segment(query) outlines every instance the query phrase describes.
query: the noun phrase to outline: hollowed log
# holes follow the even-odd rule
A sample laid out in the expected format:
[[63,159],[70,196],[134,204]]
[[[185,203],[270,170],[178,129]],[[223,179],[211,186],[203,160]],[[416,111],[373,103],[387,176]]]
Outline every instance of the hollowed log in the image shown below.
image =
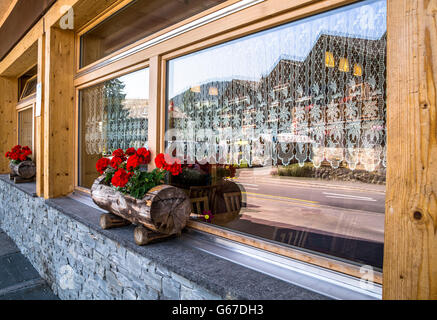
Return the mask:
[[185,192],[176,187],[167,185],[160,185],[151,189],[142,199],[136,199],[128,195],[125,195],[111,187],[104,184],[104,175],[96,179],[91,189],[91,195],[94,202],[100,207],[135,224],[140,224],[156,232],[166,235],[178,234],[186,225],[190,215],[191,209],[191,204],[189,199]]

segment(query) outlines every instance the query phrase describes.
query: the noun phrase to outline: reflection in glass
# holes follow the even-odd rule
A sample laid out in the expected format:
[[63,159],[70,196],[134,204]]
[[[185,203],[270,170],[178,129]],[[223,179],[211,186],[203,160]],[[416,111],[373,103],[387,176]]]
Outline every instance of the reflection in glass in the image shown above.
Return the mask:
[[149,81],[149,69],[147,68],[118,78],[112,79],[80,91],[80,167],[79,186],[90,188],[94,180],[98,175],[95,166],[98,159],[105,155],[109,155],[118,148],[126,149],[130,147],[147,147],[148,127]]
[[226,0],[189,0],[179,1],[145,0],[135,0],[121,10],[117,12],[92,29],[81,36],[81,57],[80,66],[84,67],[128,45],[190,17],[221,3]]
[[248,36],[169,61],[167,84],[167,151],[184,160],[185,168],[183,174],[171,182],[188,190],[198,219],[293,246],[301,247],[358,263],[382,268],[386,155],[386,115],[385,92],[386,40],[386,1],[372,0],[361,2]]

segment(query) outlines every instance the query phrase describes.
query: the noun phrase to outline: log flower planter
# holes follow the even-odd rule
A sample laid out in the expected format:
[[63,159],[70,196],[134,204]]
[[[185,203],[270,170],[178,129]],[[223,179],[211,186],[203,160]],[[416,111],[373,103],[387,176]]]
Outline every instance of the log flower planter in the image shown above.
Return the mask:
[[125,152],[120,149],[114,151],[112,159],[104,158],[100,159],[96,165],[97,170],[103,174],[95,180],[91,189],[91,196],[94,202],[101,208],[110,212],[100,217],[100,226],[104,229],[108,229],[128,225],[132,223],[138,225],[134,231],[134,238],[137,245],[145,245],[155,240],[167,238],[175,235],[179,235],[187,223],[191,212],[191,203],[188,196],[184,191],[176,187],[163,184],[163,179],[166,174],[178,175],[181,170],[181,164],[174,159],[169,164],[165,159],[165,155],[161,154],[156,157],[155,162],[157,168],[148,173],[144,167],[150,160],[150,154],[147,149],[141,148],[137,150],[130,148]]
[[[120,192],[111,187],[104,184],[104,176],[100,176],[94,183],[91,189],[91,195],[94,202],[100,207],[110,212],[112,215],[102,215],[100,221],[101,227],[107,229],[132,223],[139,225],[134,232],[134,236],[135,242],[139,245],[143,245],[157,239],[179,234],[186,225],[191,213],[191,203],[186,193],[179,188],[167,185],[160,185],[150,189],[142,199],[138,199]],[[122,219],[113,216],[114,214]]]
[[10,170],[10,179],[16,183],[29,182],[33,182],[36,174],[36,167],[35,163],[31,161],[29,157],[32,153],[29,147],[26,146],[22,147],[18,145],[13,147],[11,151],[7,152],[5,156],[10,160],[9,166]]

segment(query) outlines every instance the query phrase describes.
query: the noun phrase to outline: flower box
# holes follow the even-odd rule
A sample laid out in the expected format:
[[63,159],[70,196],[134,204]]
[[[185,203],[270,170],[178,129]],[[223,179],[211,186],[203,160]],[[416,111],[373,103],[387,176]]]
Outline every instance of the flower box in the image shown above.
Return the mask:
[[36,173],[36,167],[35,163],[31,161],[30,157],[29,157],[32,153],[29,147],[17,145],[12,148],[11,150],[6,153],[5,157],[10,160],[9,166],[10,170],[10,180],[14,180],[15,183],[30,182],[34,181]]
[[95,167],[102,175],[95,180],[91,189],[91,197],[97,205],[110,213],[101,216],[100,224],[103,229],[125,226],[132,223],[138,225],[134,232],[135,242],[139,245],[147,244],[154,240],[165,238],[174,235],[179,235],[186,225],[191,213],[191,205],[188,195],[180,188],[164,184],[164,178],[166,174],[178,175],[181,170],[180,162],[161,153],[155,158],[156,169],[148,172],[145,167],[150,161],[150,152],[145,148],[134,149],[130,148],[125,151],[118,149],[112,153],[112,158],[100,158]]

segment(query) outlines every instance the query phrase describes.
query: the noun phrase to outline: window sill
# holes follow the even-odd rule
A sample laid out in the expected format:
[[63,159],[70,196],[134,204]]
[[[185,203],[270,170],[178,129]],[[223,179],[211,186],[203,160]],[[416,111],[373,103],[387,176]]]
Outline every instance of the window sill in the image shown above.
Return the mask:
[[0,179],[5,182],[13,186],[27,194],[32,197],[37,197],[36,190],[36,182],[24,183],[15,184],[14,181],[13,181],[9,179],[9,175],[0,175]]

